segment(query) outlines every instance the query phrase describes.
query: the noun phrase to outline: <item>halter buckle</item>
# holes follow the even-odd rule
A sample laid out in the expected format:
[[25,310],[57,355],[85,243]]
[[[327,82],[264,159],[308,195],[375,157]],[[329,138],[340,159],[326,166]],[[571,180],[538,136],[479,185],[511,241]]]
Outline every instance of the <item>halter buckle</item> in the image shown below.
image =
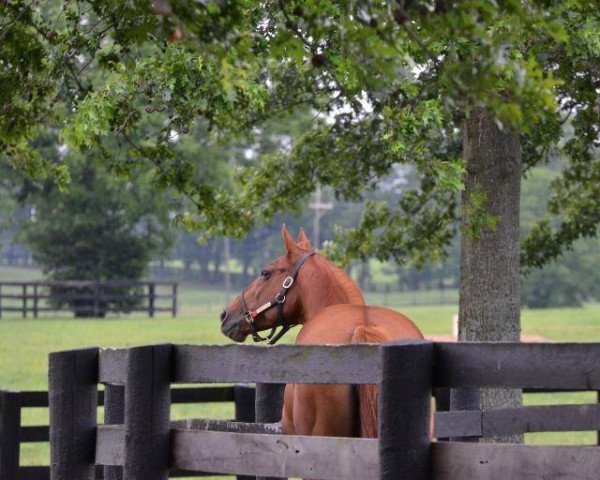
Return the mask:
[[278,304],[282,304],[285,302],[286,298],[284,293],[283,292],[279,292],[275,297],[275,302]]
[[289,276],[284,279],[282,286],[285,289],[289,289],[293,283],[294,282],[294,278],[291,276]]

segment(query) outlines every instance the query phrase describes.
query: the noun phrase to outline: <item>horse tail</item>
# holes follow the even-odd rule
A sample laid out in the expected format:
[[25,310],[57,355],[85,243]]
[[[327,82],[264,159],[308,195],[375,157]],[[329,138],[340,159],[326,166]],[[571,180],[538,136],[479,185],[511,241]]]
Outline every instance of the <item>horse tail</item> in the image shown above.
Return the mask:
[[[377,438],[378,434],[378,413],[377,409],[378,399],[378,387],[374,384],[365,384],[357,386],[359,407],[361,432],[361,437],[366,438]],[[354,331],[351,339],[351,343],[381,343],[391,339],[380,327],[359,325]]]

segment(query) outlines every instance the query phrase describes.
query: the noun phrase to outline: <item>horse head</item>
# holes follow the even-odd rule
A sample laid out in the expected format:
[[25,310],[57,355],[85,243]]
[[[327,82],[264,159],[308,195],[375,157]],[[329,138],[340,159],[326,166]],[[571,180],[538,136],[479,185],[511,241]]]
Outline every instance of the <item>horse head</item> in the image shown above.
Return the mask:
[[[300,288],[294,288],[299,271],[314,253],[305,232],[301,228],[298,240],[294,240],[284,225],[282,233],[286,250],[285,254],[269,263],[262,269],[258,277],[243,290],[220,314],[221,330],[224,335],[237,342],[243,342],[249,334],[256,341],[268,340],[273,344],[292,326],[298,324],[302,311],[302,304],[300,296]],[[270,335],[266,338],[260,336],[259,332],[271,329]],[[280,333],[275,336],[276,327],[282,327]]]

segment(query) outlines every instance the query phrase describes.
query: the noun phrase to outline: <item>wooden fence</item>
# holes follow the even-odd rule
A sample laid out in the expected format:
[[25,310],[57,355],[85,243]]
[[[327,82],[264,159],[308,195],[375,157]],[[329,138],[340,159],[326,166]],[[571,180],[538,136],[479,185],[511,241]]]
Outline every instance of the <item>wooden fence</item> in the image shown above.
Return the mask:
[[[49,425],[32,426],[21,426],[22,410],[26,408],[47,408],[49,404],[48,392],[40,391],[0,391],[0,480],[45,480],[50,479],[50,466],[20,466],[19,461],[21,445],[25,443],[41,443],[50,441]],[[178,388],[171,389],[171,404],[182,404],[218,402],[234,402],[236,422],[255,422],[255,387],[246,385],[230,386]],[[105,411],[105,422],[123,421],[120,417],[121,413],[113,409]],[[117,396],[117,400],[123,397],[123,387],[109,386],[107,390],[110,402],[110,395]],[[98,394],[98,406],[103,406],[105,402],[105,392],[101,390]],[[96,470],[96,479],[105,478],[103,468],[98,466]],[[183,476],[186,472],[171,472],[171,476]]]
[[3,312],[19,312],[24,319],[30,314],[36,319],[41,312],[60,311],[74,311],[85,316],[100,317],[109,312],[147,312],[151,318],[158,312],[170,312],[174,318],[177,313],[177,300],[178,284],[171,282],[141,281],[137,282],[121,281],[22,281],[18,282],[0,282],[0,319]]
[[[268,348],[235,345],[223,346],[158,345],[117,350],[85,349],[50,354],[50,426],[52,480],[94,479],[96,465],[122,468],[123,479],[167,479],[171,470],[198,471],[276,477],[390,479],[489,479],[560,478],[597,479],[600,468],[600,448],[596,446],[540,446],[474,443],[458,441],[432,441],[429,437],[431,391],[438,388],[452,389],[452,393],[487,387],[600,391],[600,344],[444,343],[409,341],[378,345],[308,346],[285,345]],[[298,383],[378,383],[380,394],[379,439],[282,436],[274,426],[195,420],[170,422],[170,383],[253,382],[261,384]],[[599,404],[532,407],[493,411],[456,411],[436,413],[434,436],[438,438],[500,435],[538,431],[594,431],[600,429]],[[124,397],[106,402],[106,409],[124,412],[117,421],[97,426],[95,410],[99,382],[111,385],[126,385]]]

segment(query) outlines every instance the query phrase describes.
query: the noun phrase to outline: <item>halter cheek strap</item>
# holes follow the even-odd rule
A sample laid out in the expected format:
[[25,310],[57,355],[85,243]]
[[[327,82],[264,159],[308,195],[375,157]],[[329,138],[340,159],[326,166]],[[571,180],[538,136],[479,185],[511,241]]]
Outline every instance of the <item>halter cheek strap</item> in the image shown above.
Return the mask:
[[[244,298],[244,288],[240,294],[240,299],[246,320],[251,330],[252,337],[255,342],[268,341],[268,345],[273,345],[290,329],[292,325],[287,323],[284,318],[283,307],[286,300],[286,293],[291,288],[300,269],[309,257],[315,254],[315,252],[307,252],[296,262],[289,276],[284,279],[280,290],[271,301],[265,303],[254,310],[250,310],[247,305]],[[271,331],[266,338],[261,336],[256,328],[255,321],[255,317],[277,305],[278,313],[278,318],[276,323],[272,326]],[[280,326],[281,330],[276,334],[276,329]]]

